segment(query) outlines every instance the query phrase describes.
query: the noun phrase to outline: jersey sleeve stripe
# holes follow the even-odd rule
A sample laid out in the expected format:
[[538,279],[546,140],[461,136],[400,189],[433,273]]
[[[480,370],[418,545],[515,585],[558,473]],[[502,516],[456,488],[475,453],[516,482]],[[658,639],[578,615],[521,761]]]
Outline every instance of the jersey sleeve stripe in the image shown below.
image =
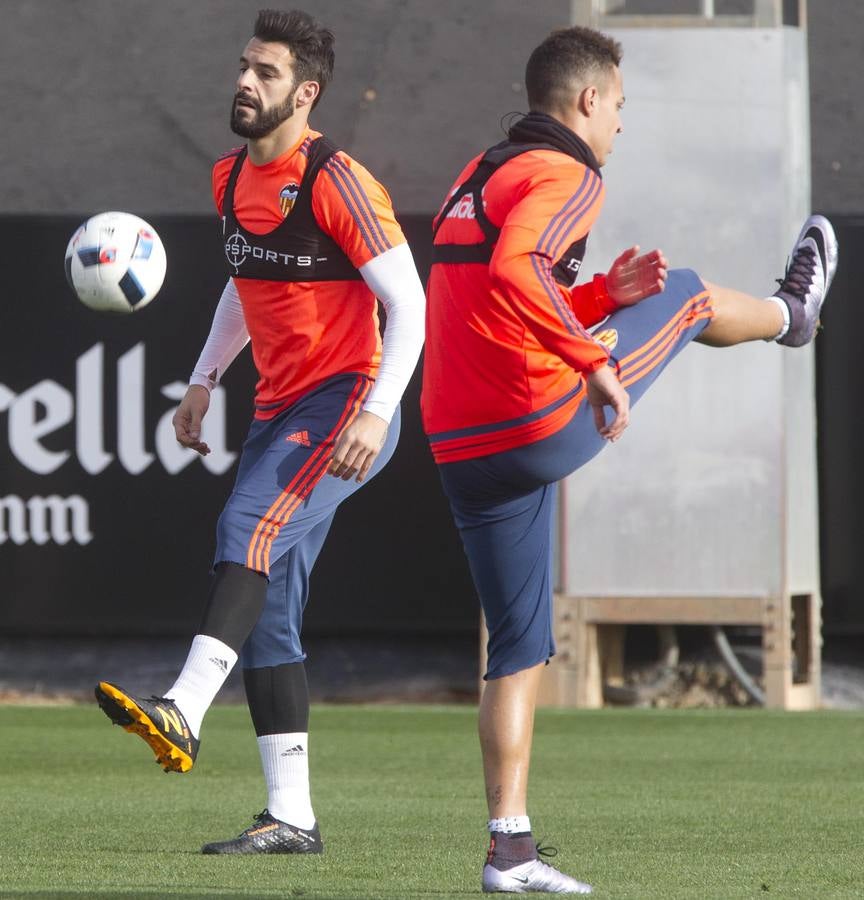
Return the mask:
[[536,253],[531,253],[532,265],[537,276],[565,328],[573,335],[582,337],[588,340],[593,340],[589,334],[584,330],[576,318],[572,309],[562,296],[560,290],[551,273],[551,269],[547,260]]
[[329,164],[324,168],[330,176],[335,186],[339,192],[357,227],[367,247],[374,256],[380,255],[381,251],[374,243],[366,225],[363,220],[362,216],[358,213],[346,188],[339,177]]
[[374,244],[374,248],[367,239],[367,246],[377,255],[391,249],[391,245],[380,223],[373,207],[361,183],[354,172],[338,156],[333,156],[326,166],[339,187],[339,181],[354,201],[352,203],[341,189],[340,192],[359,227],[360,223],[358,216],[363,219]]
[[555,233],[550,235],[542,251],[552,260],[557,259],[565,249],[570,240],[573,230],[581,218],[591,209],[601,190],[601,181],[590,173],[590,181],[586,190],[582,193],[575,205],[567,211],[562,210],[561,217]]
[[579,221],[592,209],[601,191],[601,180],[594,178],[590,192],[580,205],[570,213],[562,223],[562,229],[554,245],[550,245],[549,256],[551,260],[557,260],[566,249],[572,238],[574,229]]
[[231,148],[231,149],[222,154],[217,158],[217,162],[228,159],[234,159],[245,149],[241,146],[239,147]]
[[557,213],[552,218],[538,240],[537,247],[538,251],[549,254],[546,247],[552,241],[560,226],[561,219],[573,208],[574,204],[578,206],[580,201],[586,193],[589,182],[590,171],[586,169],[583,179],[577,190]]
[[345,175],[355,187],[361,204],[368,212],[374,232],[375,230],[385,250],[392,248],[372,202],[358,177],[344,161],[338,157],[334,157],[334,161],[339,168],[344,171]]
[[559,248],[564,242],[575,224],[584,213],[591,205],[599,189],[600,180],[587,169],[579,190],[570,199],[551,222],[547,230],[548,234],[543,250],[550,258],[554,258]]

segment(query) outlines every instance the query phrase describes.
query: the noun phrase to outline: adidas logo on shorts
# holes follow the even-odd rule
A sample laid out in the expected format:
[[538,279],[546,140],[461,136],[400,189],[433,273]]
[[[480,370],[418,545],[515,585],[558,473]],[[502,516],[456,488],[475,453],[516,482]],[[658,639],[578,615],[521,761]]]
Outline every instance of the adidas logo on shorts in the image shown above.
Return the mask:
[[292,433],[285,438],[286,442],[294,442],[306,447],[312,446],[309,437],[308,430],[303,430]]

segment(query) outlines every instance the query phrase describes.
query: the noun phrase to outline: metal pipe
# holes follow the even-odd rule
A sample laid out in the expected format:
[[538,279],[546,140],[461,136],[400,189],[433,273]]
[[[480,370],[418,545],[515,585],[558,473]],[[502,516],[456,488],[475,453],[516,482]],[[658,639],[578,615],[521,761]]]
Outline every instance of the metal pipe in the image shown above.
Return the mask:
[[765,706],[765,694],[755,683],[746,671],[730,646],[724,630],[718,626],[712,626],[711,630],[715,645],[722,659],[741,686],[754,701],[760,705]]

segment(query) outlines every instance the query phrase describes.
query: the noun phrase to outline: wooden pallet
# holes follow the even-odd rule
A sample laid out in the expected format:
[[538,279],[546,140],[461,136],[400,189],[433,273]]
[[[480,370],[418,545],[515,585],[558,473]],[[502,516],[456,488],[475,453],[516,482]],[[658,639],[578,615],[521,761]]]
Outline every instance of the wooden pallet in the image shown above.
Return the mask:
[[[761,627],[766,705],[772,708],[795,710],[816,709],[820,704],[821,643],[820,598],[812,594],[797,594],[784,597],[578,597],[558,594],[555,599],[554,632],[557,652],[544,672],[538,701],[541,706],[596,708],[603,706],[603,683],[620,684],[623,676],[625,626],[631,624],[678,625],[748,625]],[[485,666],[486,631],[481,627],[481,676]]]

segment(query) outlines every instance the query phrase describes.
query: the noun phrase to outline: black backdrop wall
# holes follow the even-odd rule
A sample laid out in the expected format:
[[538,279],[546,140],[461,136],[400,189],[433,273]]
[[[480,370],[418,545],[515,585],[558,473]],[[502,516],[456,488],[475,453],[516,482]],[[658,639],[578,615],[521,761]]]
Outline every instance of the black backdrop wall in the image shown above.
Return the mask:
[[[79,222],[69,217],[0,217],[0,243],[12,265],[4,288],[0,357],[0,632],[37,634],[190,633],[198,623],[206,594],[216,518],[233,482],[234,461],[249,425],[255,377],[248,348],[227,373],[223,396],[211,406],[207,424],[216,429],[214,452],[204,460],[176,445],[170,420],[201,346],[225,278],[215,217],[151,218],[165,245],[170,266],[160,296],[138,314],[118,317],[92,312],[76,300],[65,282],[62,260],[66,243]],[[415,376],[403,404],[403,433],[396,455],[382,474],[342,506],[315,571],[306,625],[309,633],[341,632],[462,633],[477,629],[478,609],[461,550],[419,422],[419,381]],[[424,278],[427,271],[428,217],[401,218]]]
[[[223,397],[215,401],[208,418],[219,448],[205,461],[177,447],[169,421],[205,335],[224,277],[214,218],[151,218],[168,249],[169,271],[160,296],[139,314],[116,318],[91,312],[76,301],[64,281],[62,252],[78,221],[70,217],[0,217],[0,240],[6,262],[0,334],[0,634],[187,634],[196,627],[207,589],[215,520],[232,483],[233,464],[249,423],[254,373],[247,350],[228,372]],[[477,630],[478,610],[458,540],[420,426],[416,375],[403,402],[403,434],[395,457],[379,478],[343,505],[314,572],[307,633],[469,633]],[[864,217],[834,217],[841,244],[841,262],[817,347],[822,575],[825,633],[864,633],[864,555],[860,552],[864,523],[864,428],[858,408],[861,376],[857,337],[864,332],[864,307],[856,296],[864,278]],[[423,277],[428,273],[428,217],[401,217]]]
[[864,468],[864,422],[861,409],[861,398],[864,391],[864,370],[861,359],[861,337],[864,333],[864,305],[861,300],[861,287],[864,283],[864,216],[832,216],[840,247],[840,262],[823,318],[825,327],[816,344],[820,517],[820,547],[824,629],[827,634],[864,634]]

